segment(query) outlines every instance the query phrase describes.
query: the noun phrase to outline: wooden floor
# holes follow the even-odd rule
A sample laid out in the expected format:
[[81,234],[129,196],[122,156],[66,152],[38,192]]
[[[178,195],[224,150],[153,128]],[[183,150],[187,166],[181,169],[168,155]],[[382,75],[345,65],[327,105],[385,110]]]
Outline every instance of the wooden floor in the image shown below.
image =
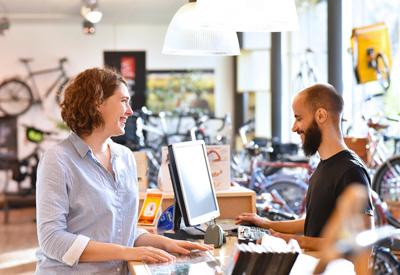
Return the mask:
[[36,224],[34,220],[35,214],[35,210],[34,206],[29,208],[17,209],[10,210],[9,219],[9,223],[4,225],[4,210],[0,209],[0,275],[30,275],[35,273],[36,263],[35,253],[38,246]]

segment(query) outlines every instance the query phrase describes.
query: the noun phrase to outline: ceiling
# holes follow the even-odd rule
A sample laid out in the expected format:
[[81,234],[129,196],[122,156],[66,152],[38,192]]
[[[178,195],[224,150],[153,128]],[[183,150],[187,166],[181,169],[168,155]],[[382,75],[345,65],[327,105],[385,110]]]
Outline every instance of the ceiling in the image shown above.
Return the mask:
[[[188,0],[99,0],[99,9],[103,12],[103,17],[100,23],[119,24],[131,23],[132,24],[168,24],[177,10],[183,5],[189,2]],[[8,17],[11,23],[69,23],[80,22],[84,19],[80,14],[80,10],[83,3],[82,0],[0,0],[0,18],[5,16]]]

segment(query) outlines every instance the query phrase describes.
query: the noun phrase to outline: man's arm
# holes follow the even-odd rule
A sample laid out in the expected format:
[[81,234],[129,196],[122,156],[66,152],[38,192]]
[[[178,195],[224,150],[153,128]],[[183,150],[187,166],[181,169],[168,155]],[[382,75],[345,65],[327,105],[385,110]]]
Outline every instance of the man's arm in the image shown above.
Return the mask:
[[289,221],[272,221],[266,220],[254,213],[243,213],[236,217],[236,221],[235,224],[239,224],[249,222],[253,224],[258,227],[269,229],[283,233],[292,234],[304,234],[304,227],[305,219],[301,219]]
[[326,241],[326,239],[317,237],[309,237],[301,235],[286,234],[284,233],[277,232],[272,230],[271,232],[271,236],[283,239],[284,240],[288,243],[290,239],[294,239],[298,242],[301,249],[317,251],[321,250],[324,246]]
[[[327,241],[326,238],[313,237],[301,236],[290,234],[286,234],[279,232],[271,231],[271,236],[272,236],[284,239],[287,243],[290,239],[296,239],[299,244],[299,245],[302,249],[311,250],[316,250],[318,251],[322,249],[325,245]],[[366,214],[362,214],[362,218],[364,222],[364,230],[372,229],[374,227],[373,216],[368,215]],[[277,225],[279,224],[278,222]],[[276,230],[279,231],[281,230]]]

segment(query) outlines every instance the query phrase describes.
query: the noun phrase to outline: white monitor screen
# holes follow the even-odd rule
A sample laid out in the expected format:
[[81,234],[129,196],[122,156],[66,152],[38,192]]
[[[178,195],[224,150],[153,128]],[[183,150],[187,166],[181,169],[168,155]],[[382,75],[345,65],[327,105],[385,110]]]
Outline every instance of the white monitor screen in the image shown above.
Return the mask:
[[173,158],[177,173],[178,179],[176,184],[179,184],[184,202],[180,202],[181,208],[184,204],[186,211],[182,211],[182,216],[186,212],[187,217],[182,217],[188,219],[190,225],[193,225],[207,222],[219,216],[219,210],[214,188],[205,145],[203,141],[193,141],[189,142],[184,142],[171,145],[173,152]]

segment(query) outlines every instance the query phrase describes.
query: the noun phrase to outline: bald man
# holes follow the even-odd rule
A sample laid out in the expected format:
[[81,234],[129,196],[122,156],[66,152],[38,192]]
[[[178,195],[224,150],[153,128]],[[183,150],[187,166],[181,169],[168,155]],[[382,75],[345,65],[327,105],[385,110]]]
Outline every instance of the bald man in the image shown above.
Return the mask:
[[270,229],[272,236],[278,237],[285,240],[296,239],[302,249],[319,250],[323,247],[325,241],[320,235],[335,206],[337,199],[346,187],[354,182],[366,186],[369,191],[369,200],[363,213],[360,213],[364,221],[365,230],[373,227],[373,209],[370,191],[370,179],[364,163],[355,153],[346,147],[341,131],[340,124],[344,104],[341,96],[331,84],[317,84],[302,91],[296,96],[292,105],[295,121],[291,130],[300,135],[302,142],[302,148],[306,156],[311,156],[318,152],[321,160],[310,179],[306,200],[306,218],[290,221],[267,221],[252,213],[244,213],[236,217],[236,224],[250,222],[257,226]]

